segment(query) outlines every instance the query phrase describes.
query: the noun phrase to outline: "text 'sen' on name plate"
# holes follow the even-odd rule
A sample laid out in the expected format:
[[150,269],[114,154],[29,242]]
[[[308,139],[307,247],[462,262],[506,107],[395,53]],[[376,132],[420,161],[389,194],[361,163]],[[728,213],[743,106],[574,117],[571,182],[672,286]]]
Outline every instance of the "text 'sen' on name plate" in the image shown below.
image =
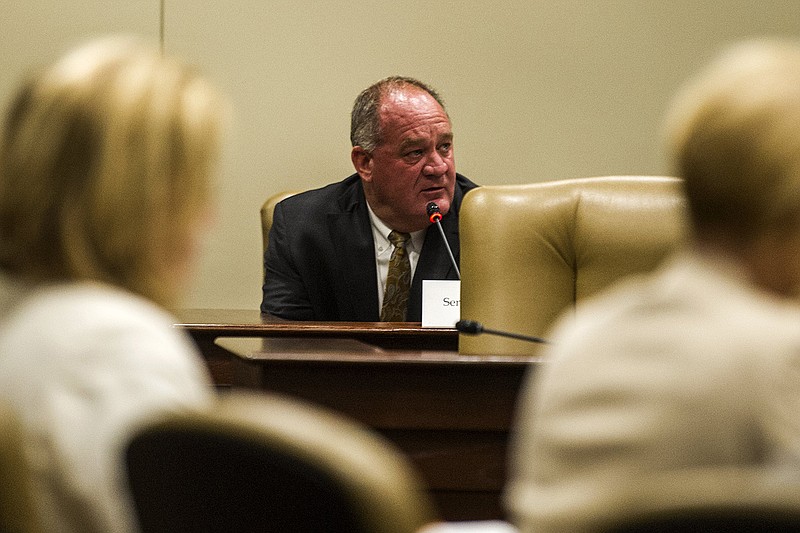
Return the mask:
[[455,327],[456,322],[460,320],[460,281],[454,280],[423,280],[422,295],[422,327]]

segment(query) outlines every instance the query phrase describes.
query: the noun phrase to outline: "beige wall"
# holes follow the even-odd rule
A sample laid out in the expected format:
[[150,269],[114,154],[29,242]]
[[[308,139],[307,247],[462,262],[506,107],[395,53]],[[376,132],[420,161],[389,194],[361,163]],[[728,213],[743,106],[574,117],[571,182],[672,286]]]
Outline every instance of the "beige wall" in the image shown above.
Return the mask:
[[[216,80],[232,101],[235,114],[219,176],[218,216],[185,306],[191,307],[256,308],[260,302],[261,244],[258,209],[265,197],[280,190],[315,187],[349,175],[348,113],[355,94],[373,81],[390,74],[414,75],[439,88],[454,122],[458,170],[482,184],[519,183],[606,174],[666,174],[657,132],[666,103],[680,82],[727,42],[752,35],[800,36],[800,3],[796,0],[666,0],[512,0],[489,3],[470,0],[443,2],[422,1],[244,0],[207,1],[165,0],[164,44],[167,51],[187,58]],[[0,99],[4,102],[22,74],[33,65],[49,61],[68,46],[100,33],[124,31],[160,39],[160,0],[31,0],[7,3],[0,26]]]

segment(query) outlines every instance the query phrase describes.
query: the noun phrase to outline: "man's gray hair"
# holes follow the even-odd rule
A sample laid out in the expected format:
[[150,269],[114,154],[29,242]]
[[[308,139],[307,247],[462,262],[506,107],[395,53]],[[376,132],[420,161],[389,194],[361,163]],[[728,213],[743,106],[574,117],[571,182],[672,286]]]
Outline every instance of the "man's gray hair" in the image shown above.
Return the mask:
[[444,102],[438,93],[428,85],[414,78],[398,76],[390,76],[377,82],[361,92],[355,100],[351,114],[351,130],[350,137],[352,146],[359,146],[370,154],[382,141],[379,111],[381,102],[384,96],[392,91],[410,86],[416,87],[426,92],[435,99],[446,113]]

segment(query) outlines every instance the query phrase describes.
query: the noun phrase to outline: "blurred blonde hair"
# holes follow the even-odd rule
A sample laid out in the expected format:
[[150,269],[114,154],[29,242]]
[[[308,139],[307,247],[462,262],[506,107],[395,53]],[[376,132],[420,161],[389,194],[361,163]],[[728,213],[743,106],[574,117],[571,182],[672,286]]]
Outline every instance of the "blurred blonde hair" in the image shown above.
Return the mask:
[[185,261],[191,233],[209,199],[209,178],[216,155],[223,103],[208,83],[187,67],[132,38],[107,38],[90,43],[71,53],[23,86],[9,109],[0,146],[0,268],[29,282],[95,280],[120,286],[167,306],[177,297],[166,273],[171,265]]
[[668,150],[674,166],[673,172],[683,178],[693,225],[697,234],[728,234],[745,243],[768,231],[794,229],[800,222],[800,43],[787,41],[762,40],[742,43],[730,48],[679,93],[674,102],[666,124]]

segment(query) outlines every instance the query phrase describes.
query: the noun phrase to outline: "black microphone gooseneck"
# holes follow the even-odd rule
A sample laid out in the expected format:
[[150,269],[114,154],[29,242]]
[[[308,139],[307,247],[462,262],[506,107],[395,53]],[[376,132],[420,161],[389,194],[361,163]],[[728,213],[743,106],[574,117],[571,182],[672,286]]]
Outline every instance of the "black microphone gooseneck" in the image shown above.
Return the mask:
[[530,336],[514,333],[495,330],[486,328],[479,322],[471,320],[459,320],[455,325],[457,330],[462,333],[476,335],[483,333],[491,334],[535,343],[545,344],[549,344],[549,341],[539,337]]
[[446,237],[441,224],[442,215],[438,206],[435,202],[431,201],[426,206],[426,211],[431,223],[437,226],[451,261],[459,280],[461,279],[460,275],[460,271]]

